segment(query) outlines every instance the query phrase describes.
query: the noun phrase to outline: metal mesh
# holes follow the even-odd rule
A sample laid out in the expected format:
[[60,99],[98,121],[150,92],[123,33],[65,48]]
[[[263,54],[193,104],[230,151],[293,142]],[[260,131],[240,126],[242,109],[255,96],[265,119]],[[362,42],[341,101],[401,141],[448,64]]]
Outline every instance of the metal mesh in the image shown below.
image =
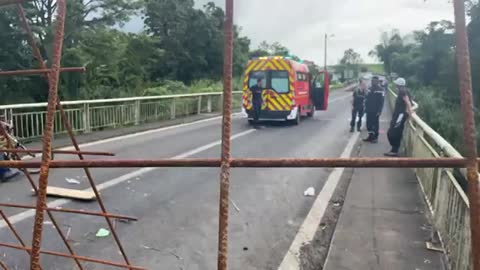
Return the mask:
[[[217,167],[221,169],[220,180],[218,262],[218,270],[226,270],[228,256],[228,222],[230,171],[231,167],[254,167],[258,168],[275,167],[279,168],[290,167],[403,167],[426,168],[434,167],[467,168],[469,184],[470,217],[472,237],[473,266],[475,270],[480,270],[480,255],[478,254],[480,242],[480,218],[479,211],[480,203],[478,177],[478,167],[475,136],[475,124],[473,114],[472,89],[468,45],[465,23],[465,6],[462,0],[454,0],[456,27],[458,72],[463,114],[465,143],[468,150],[466,158],[399,158],[395,159],[377,158],[350,158],[346,159],[334,158],[300,159],[237,159],[232,157],[230,151],[230,142],[232,121],[231,116],[233,111],[232,96],[233,28],[233,0],[226,0],[224,78],[222,144],[221,158],[217,159],[147,160],[85,160],[84,155],[74,137],[74,131],[78,128],[74,113],[65,110],[58,99],[58,81],[60,72],[75,71],[83,71],[77,68],[60,68],[66,9],[65,0],[57,0],[58,8],[52,62],[51,68],[46,67],[36,44],[19,0],[0,0],[0,6],[16,3],[19,16],[34,54],[42,69],[22,71],[0,72],[0,75],[21,75],[38,74],[44,76],[49,85],[48,110],[41,118],[44,123],[42,162],[12,161],[0,161],[0,167],[22,168],[37,196],[37,206],[0,204],[0,214],[20,244],[0,243],[0,246],[26,251],[30,257],[32,270],[41,269],[40,254],[45,254],[73,259],[80,270],[83,262],[90,262],[130,269],[143,269],[142,267],[132,266],[120,241],[112,222],[112,218],[132,219],[136,218],[116,215],[108,213],[89,170],[92,167]],[[99,216],[105,218],[124,261],[120,263],[100,259],[84,257],[74,253],[53,214],[57,210],[46,207],[46,191],[50,168],[83,168],[101,209],[98,213],[66,209],[61,210],[69,213]],[[31,208],[36,211],[31,248],[27,246],[3,211],[3,207]],[[55,128],[54,123],[60,117],[76,151],[71,153],[78,155],[80,161],[52,161],[52,134]],[[49,217],[61,238],[69,253],[61,253],[42,249],[41,244],[45,212]],[[193,99],[176,103],[176,109],[187,115],[203,110],[203,101]],[[141,109],[149,112],[144,121],[166,117],[163,113],[159,117],[158,112],[159,104],[144,104]],[[39,188],[25,168],[40,168]],[[92,121],[102,121],[102,117],[114,122],[118,111],[112,111],[111,115],[92,117]],[[207,107],[207,111],[221,103],[214,100]],[[6,265],[0,261],[1,268],[7,269]],[[60,115],[56,117],[55,112],[58,108]]]

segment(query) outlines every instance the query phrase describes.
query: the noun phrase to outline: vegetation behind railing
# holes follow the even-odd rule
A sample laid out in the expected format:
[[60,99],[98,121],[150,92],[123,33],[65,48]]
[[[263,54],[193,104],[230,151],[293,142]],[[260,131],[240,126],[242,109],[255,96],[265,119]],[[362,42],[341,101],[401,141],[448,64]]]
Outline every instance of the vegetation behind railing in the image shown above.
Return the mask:
[[[431,211],[433,223],[443,245],[452,270],[467,270],[471,269],[471,253],[469,207],[468,198],[459,183],[463,180],[457,178],[454,174],[452,169],[442,168],[417,168],[415,171],[422,190]],[[450,144],[420,118],[415,114],[406,126],[404,133],[404,138],[402,143],[402,147],[407,156],[418,158],[461,157],[460,153]],[[388,95],[389,105],[393,107],[395,103],[396,94],[391,90]]]
[[[201,93],[177,95],[169,95],[125,98],[72,101],[62,102],[69,120],[75,132],[84,133],[111,128],[115,128],[156,121],[169,120],[204,113],[221,112],[222,92],[212,92],[210,93]],[[46,116],[46,103],[31,103],[0,106],[0,115],[7,116],[7,119],[13,123],[16,135],[22,139],[31,139],[41,137],[43,133]],[[59,134],[67,133],[58,110],[55,114],[54,133]],[[234,109],[241,109],[241,92],[234,92]]]

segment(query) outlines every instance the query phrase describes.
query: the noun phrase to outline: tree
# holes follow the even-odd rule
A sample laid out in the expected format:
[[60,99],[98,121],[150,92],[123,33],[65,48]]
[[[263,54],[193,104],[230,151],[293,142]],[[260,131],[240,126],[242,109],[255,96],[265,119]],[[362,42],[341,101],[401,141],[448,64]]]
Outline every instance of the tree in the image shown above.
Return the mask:
[[264,41],[259,44],[258,48],[250,53],[251,57],[270,56],[291,56],[290,54],[290,50],[278,42],[273,42],[275,43],[270,44],[266,41]]
[[374,56],[384,63],[384,68],[388,75],[392,72],[392,59],[393,53],[397,51],[401,51],[403,47],[403,41],[399,31],[396,28],[389,33],[387,32],[382,33],[381,39],[381,43],[375,46],[374,50],[370,51],[369,56]]
[[346,73],[353,73],[352,75],[356,77],[359,74],[360,70],[360,64],[364,62],[363,61],[360,54],[356,52],[352,49],[350,48],[344,52],[344,55],[340,61],[339,65],[337,67],[337,72],[341,73],[342,75],[342,81],[349,77]]

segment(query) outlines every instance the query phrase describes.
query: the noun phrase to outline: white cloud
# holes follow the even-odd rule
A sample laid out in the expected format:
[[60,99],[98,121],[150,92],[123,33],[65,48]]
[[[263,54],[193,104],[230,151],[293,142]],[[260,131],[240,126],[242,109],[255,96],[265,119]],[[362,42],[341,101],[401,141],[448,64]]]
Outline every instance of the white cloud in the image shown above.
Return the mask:
[[[243,27],[243,34],[250,38],[254,47],[264,40],[270,42],[277,41],[290,48],[292,52],[305,59],[313,60],[323,64],[324,32],[336,35],[329,42],[329,64],[335,64],[342,56],[345,49],[352,48],[361,53],[366,61],[373,61],[368,58],[368,52],[378,43],[381,32],[395,28],[406,34],[411,31],[425,28],[430,21],[446,19],[453,20],[453,5],[447,0],[294,0],[235,0],[235,23]],[[224,0],[196,0],[196,6],[200,7],[207,2],[212,1],[224,8]]]
[[[430,21],[446,19],[453,20],[453,5],[446,0],[294,0],[236,0],[235,5],[235,22],[243,28],[243,33],[251,38],[254,46],[263,40],[280,42],[302,58],[309,59],[322,63],[323,59],[324,36],[325,32],[332,33],[336,36],[329,41],[329,52],[328,63],[333,64],[341,58],[345,49],[352,48],[361,53],[365,60],[372,61],[368,56],[368,52],[378,43],[381,32],[395,28],[406,34],[411,31],[425,28]],[[213,0],[218,5],[224,7],[224,0]],[[209,0],[197,0],[198,7]]]

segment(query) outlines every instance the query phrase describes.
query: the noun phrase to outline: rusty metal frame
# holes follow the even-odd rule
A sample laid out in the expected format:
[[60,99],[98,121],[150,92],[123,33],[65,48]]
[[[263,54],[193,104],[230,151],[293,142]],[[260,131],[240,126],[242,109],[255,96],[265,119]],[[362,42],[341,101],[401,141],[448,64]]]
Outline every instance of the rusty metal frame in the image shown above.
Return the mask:
[[[58,10],[52,64],[50,68],[46,66],[35,42],[33,34],[29,26],[20,0],[0,0],[0,6],[17,3],[17,11],[35,57],[39,61],[40,69],[34,70],[0,72],[0,75],[44,75],[49,85],[49,92],[47,116],[47,123],[44,133],[41,162],[33,161],[0,161],[0,167],[21,168],[37,194],[37,206],[0,203],[0,216],[4,219],[10,229],[21,245],[0,242],[0,246],[27,251],[31,258],[31,270],[41,269],[40,254],[46,254],[74,259],[79,269],[83,269],[81,260],[130,269],[144,269],[131,265],[110,218],[133,220],[136,218],[108,213],[88,168],[140,167],[220,167],[219,227],[218,236],[218,253],[217,270],[227,270],[228,254],[228,233],[230,172],[231,168],[324,168],[328,167],[377,168],[403,167],[420,168],[467,168],[469,185],[468,194],[470,205],[470,216],[472,241],[473,270],[480,270],[480,190],[478,172],[479,161],[477,157],[473,108],[471,71],[466,26],[465,5],[463,0],[453,0],[456,26],[456,45],[460,92],[463,118],[466,158],[438,158],[434,159],[410,158],[328,158],[296,159],[292,158],[264,159],[232,158],[230,150],[232,103],[233,26],[234,0],[225,0],[226,6],[224,50],[225,54],[223,72],[224,82],[222,140],[221,156],[217,159],[185,159],[175,160],[167,159],[145,160],[85,160],[83,156],[93,152],[82,152],[76,140],[68,118],[58,98],[58,80],[61,71],[83,72],[84,68],[60,68],[66,8],[65,0],[57,0]],[[77,214],[85,214],[104,217],[110,229],[125,262],[118,263],[75,255],[51,213],[56,211]],[[46,191],[50,168],[83,168],[100,206],[101,212],[89,212],[70,209],[54,209],[46,207]],[[58,109],[75,149],[65,154],[77,154],[80,160],[76,161],[55,161],[51,159],[53,114]],[[1,207],[27,208],[36,210],[32,247],[27,247],[3,211]],[[45,210],[69,250],[69,254],[50,251],[41,249],[42,228]],[[38,189],[29,174],[27,168],[40,168],[41,170]],[[0,261],[0,267],[7,269],[6,265]],[[19,151],[9,151],[18,156]],[[0,127],[0,134],[6,132]],[[11,141],[6,142],[11,146]]]

